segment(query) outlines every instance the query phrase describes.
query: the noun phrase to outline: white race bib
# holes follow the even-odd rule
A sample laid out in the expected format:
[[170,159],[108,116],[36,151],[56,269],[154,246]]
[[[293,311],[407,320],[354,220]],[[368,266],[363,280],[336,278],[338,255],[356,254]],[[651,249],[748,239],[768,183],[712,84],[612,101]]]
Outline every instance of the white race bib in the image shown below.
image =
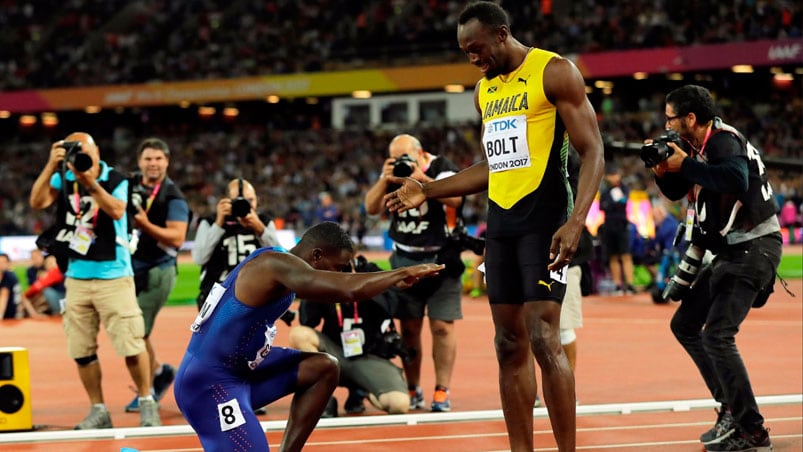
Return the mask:
[[245,418],[240,407],[237,399],[231,399],[231,400],[218,404],[217,407],[220,428],[222,432],[228,431],[238,427],[246,422]]
[[225,292],[226,288],[215,282],[212,288],[190,328],[192,332],[198,332],[202,324],[209,318],[219,302],[222,296]]
[[484,123],[483,145],[488,161],[489,171],[493,173],[520,168],[526,168],[532,166],[527,138],[527,123],[525,115],[516,115],[490,120]]
[[565,285],[567,283],[568,265],[556,271],[550,271],[550,278],[553,280]]
[[274,325],[266,327],[265,336],[265,340],[262,347],[258,350],[256,354],[254,359],[248,362],[248,367],[252,370],[256,369],[263,360],[268,356],[277,333],[277,327]]

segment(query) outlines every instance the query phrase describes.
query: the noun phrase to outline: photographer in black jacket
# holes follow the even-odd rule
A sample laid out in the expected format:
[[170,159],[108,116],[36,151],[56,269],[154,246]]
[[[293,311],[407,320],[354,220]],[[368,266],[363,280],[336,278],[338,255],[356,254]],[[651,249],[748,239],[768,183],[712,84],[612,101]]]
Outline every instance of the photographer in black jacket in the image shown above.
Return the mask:
[[[336,357],[340,365],[340,386],[349,387],[349,396],[345,404],[346,413],[358,413],[364,411],[363,398],[367,396],[373,406],[390,414],[405,414],[409,408],[409,398],[402,372],[390,359],[399,356],[405,361],[409,361],[412,352],[403,346],[390,315],[393,292],[386,292],[371,299],[348,303],[319,303],[302,300],[299,305],[300,325],[291,328],[289,338],[290,346],[305,351],[326,352]],[[369,262],[362,256],[358,256],[353,270],[357,272],[380,271],[379,267]],[[333,396],[322,417],[337,417],[337,402]],[[323,321],[320,332],[314,329]]]
[[694,219],[692,245],[709,250],[716,255],[711,264],[700,269],[689,291],[681,296],[682,300],[671,322],[671,330],[697,366],[713,398],[721,404],[716,425],[700,437],[708,451],[770,451],[771,443],[756,401],[746,369],[735,343],[735,336],[751,308],[762,305],[772,290],[782,251],[780,228],[776,215],[777,206],[759,153],[741,133],[716,116],[716,105],[709,91],[700,86],[686,85],[666,95],[666,127],[675,131],[690,145],[689,154],[674,142],[667,143],[673,152],[667,159],[652,166],[658,187],[670,199],[679,200],[687,196]]

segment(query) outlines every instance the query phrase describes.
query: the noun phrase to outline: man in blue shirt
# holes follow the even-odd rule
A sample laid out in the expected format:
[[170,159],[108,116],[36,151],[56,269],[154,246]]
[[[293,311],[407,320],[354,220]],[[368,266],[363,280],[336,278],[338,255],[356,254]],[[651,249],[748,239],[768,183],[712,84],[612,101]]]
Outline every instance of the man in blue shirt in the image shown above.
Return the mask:
[[126,366],[138,389],[140,405],[140,426],[161,425],[156,403],[149,391],[149,359],[145,348],[143,316],[136,300],[129,247],[126,208],[128,197],[128,183],[123,176],[100,159],[100,150],[88,133],[78,132],[52,144],[48,161],[31,189],[30,204],[33,209],[41,210],[57,204],[56,220],[58,230],[55,236],[55,246],[69,257],[65,284],[66,290],[63,320],[69,354],[77,363],[79,376],[92,405],[89,415],[74,428],[79,429],[112,428],[111,416],[105,406],[101,383],[101,370],[97,355],[99,326],[104,326],[118,355],[125,357]]
[[[176,283],[177,277],[177,252],[185,240],[189,219],[189,207],[179,188],[167,175],[170,153],[167,143],[159,138],[147,138],[138,146],[138,171],[128,180],[132,192],[129,210],[134,226],[131,248],[137,298],[145,323],[145,341],[150,363],[150,376],[154,398],[158,401],[173,381],[175,369],[169,364],[159,362],[150,338],[157,315],[166,302]],[[140,411],[137,396],[126,407],[127,412]]]

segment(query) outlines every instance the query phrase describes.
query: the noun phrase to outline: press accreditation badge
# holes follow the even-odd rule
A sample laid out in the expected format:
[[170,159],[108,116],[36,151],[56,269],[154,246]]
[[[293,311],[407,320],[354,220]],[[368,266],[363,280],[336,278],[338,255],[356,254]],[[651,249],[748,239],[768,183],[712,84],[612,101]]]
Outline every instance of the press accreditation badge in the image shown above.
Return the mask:
[[93,241],[93,235],[92,231],[84,227],[78,226],[69,244],[70,249],[81,255],[86,255]]
[[525,115],[516,115],[490,120],[484,123],[483,146],[487,157],[490,172],[498,172],[522,168],[527,168],[532,165],[527,138],[527,123]]
[[684,239],[688,242],[691,242],[692,238],[694,224],[695,214],[694,210],[690,207],[687,211],[685,226],[686,226]]
[[358,356],[363,354],[364,331],[360,328],[341,332],[341,342],[344,355],[346,357]]
[[220,426],[220,430],[223,432],[234,429],[246,423],[245,418],[240,407],[237,399],[231,399],[231,400],[218,404],[217,409]]

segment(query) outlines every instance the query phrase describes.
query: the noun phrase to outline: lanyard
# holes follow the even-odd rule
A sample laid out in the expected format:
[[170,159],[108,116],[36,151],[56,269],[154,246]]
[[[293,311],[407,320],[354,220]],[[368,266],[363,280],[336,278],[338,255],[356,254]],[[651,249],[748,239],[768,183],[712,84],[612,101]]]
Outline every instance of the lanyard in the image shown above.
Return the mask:
[[147,213],[152,205],[153,202],[159,191],[161,187],[161,182],[160,182],[156,184],[147,200],[146,199],[145,207],[144,211]]
[[[340,302],[335,304],[338,320],[338,324],[342,330],[344,324],[343,320],[343,316]],[[358,323],[359,319],[357,303],[356,302],[352,302],[354,314],[354,324]]]
[[[706,145],[708,140],[712,134],[713,124],[712,124],[707,131],[700,149],[698,155],[703,156]],[[696,198],[697,191],[693,185],[689,190],[687,198],[689,202],[694,203]]]
[[[79,191],[79,187],[77,181],[73,181],[74,190],[74,194],[75,208],[76,218],[80,220],[82,218],[83,214],[81,210],[80,196]],[[96,228],[99,208],[96,206],[94,210],[92,222],[93,228],[94,229]]]

